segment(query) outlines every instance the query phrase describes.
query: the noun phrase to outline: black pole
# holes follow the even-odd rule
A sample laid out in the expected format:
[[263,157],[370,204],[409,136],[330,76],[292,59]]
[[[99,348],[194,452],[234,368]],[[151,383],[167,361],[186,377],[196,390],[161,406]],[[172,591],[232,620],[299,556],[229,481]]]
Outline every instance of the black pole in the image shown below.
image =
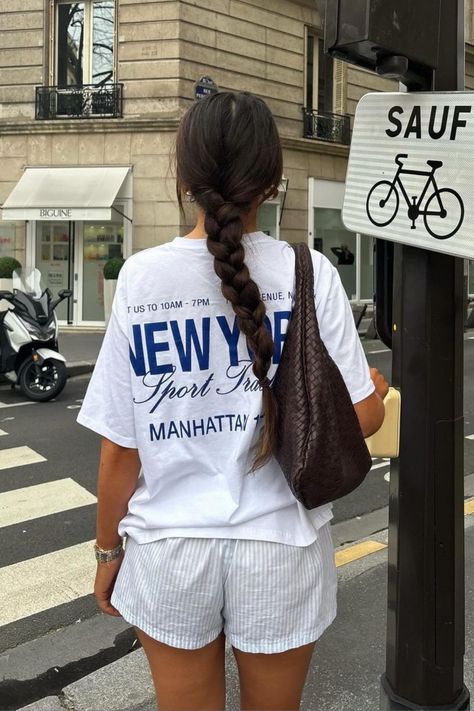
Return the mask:
[[[402,414],[400,458],[392,462],[390,483],[386,673],[382,676],[381,708],[386,709],[469,709],[469,693],[463,682],[464,626],[463,407],[463,259],[396,244],[394,278],[393,382],[402,392]],[[441,0],[440,64],[427,90],[452,91],[464,88],[464,0]]]

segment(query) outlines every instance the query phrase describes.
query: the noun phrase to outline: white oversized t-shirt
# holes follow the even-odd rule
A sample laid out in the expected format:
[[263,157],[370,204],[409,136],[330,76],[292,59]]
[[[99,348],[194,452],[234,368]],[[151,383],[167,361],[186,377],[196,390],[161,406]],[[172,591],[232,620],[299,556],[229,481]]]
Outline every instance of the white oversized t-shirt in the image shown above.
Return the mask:
[[[245,336],[239,332],[234,311],[222,292],[205,239],[176,238],[168,243],[139,252],[126,261],[120,273],[110,321],[77,422],[122,446],[138,449],[142,465],[136,489],[129,502],[127,515],[119,522],[118,533],[143,543],[171,536],[259,539],[306,547],[317,538],[317,530],[333,516],[330,504],[307,511],[294,497],[275,458],[250,475],[255,450],[250,451],[262,426],[262,392],[254,375]],[[354,404],[374,391],[368,366],[338,272],[321,253],[311,250],[314,267],[316,307],[321,336],[342,374]],[[279,362],[291,313],[294,286],[294,251],[288,244],[259,232],[244,234],[245,261],[267,308],[266,324],[275,342],[274,358],[267,377],[273,379]]]

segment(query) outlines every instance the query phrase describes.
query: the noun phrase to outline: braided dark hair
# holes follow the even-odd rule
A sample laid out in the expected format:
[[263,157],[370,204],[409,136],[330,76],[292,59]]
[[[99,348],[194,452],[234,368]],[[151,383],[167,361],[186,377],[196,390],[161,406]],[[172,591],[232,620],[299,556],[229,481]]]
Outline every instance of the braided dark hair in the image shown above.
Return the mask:
[[242,217],[257,199],[261,202],[276,195],[282,176],[282,152],[277,127],[269,109],[263,100],[249,93],[221,92],[193,104],[182,119],[177,135],[176,152],[177,196],[182,211],[182,193],[189,192],[204,211],[208,250],[214,258],[214,268],[221,281],[222,294],[231,304],[236,315],[239,330],[245,334],[253,362],[253,371],[262,388],[264,423],[257,446],[257,454],[253,463],[252,472],[267,463],[272,455],[276,430],[276,403],[267,375],[274,352],[272,337],[264,322],[266,310],[259,288],[250,276],[245,260]]

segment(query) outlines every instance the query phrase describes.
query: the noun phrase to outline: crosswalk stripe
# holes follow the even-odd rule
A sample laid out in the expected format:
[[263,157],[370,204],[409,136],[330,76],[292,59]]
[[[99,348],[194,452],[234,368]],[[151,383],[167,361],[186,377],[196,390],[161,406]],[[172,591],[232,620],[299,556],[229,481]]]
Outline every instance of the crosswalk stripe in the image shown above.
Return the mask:
[[465,438],[469,440],[474,440],[474,434],[472,434],[465,437]]
[[8,403],[0,402],[0,409],[4,409],[8,408],[25,406],[32,405],[36,405],[39,403],[35,401],[23,401],[25,402]]
[[70,478],[63,479],[13,490],[0,494],[0,527],[8,526],[41,517],[96,503],[96,497]]
[[75,600],[80,597],[93,593],[96,564],[92,546],[95,541],[88,541],[80,544],[0,568],[0,626],[6,625],[26,617]]
[[9,434],[5,431],[0,429],[0,436],[5,436]]
[[17,447],[0,450],[0,470],[10,468],[47,461],[44,457],[33,450],[30,447],[24,446]]
[[382,463],[374,464],[372,465],[371,470],[373,470],[385,467],[390,466],[390,463],[388,462],[380,462]]

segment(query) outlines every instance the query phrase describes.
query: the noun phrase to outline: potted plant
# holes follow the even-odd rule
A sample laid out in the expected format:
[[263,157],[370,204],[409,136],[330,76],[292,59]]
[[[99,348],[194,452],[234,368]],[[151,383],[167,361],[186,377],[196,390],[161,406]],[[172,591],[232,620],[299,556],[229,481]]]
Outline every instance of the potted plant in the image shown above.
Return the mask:
[[106,326],[108,323],[110,318],[112,305],[119,273],[125,261],[122,257],[113,257],[106,262],[103,269],[104,279],[104,309]]

